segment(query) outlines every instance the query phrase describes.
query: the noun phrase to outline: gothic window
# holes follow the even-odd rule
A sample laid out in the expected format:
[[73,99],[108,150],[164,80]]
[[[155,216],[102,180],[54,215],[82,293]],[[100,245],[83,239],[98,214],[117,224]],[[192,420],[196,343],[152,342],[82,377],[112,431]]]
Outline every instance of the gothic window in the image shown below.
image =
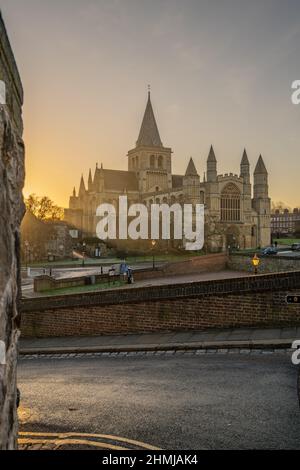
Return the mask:
[[161,169],[163,168],[163,157],[160,155],[158,158],[158,168]]
[[240,222],[241,195],[239,190],[233,183],[229,183],[224,189],[221,194],[221,220],[225,222]]
[[151,155],[150,160],[150,168],[154,168],[153,169],[155,168],[155,156],[153,155]]

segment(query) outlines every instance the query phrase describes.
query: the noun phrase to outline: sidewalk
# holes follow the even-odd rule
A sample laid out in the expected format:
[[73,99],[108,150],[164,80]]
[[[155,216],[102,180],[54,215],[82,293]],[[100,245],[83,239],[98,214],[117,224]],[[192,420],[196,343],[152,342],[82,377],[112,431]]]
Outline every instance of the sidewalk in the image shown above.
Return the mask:
[[166,333],[137,334],[117,336],[73,337],[34,339],[23,338],[20,342],[20,355],[41,354],[54,354],[108,352],[154,351],[173,350],[218,349],[246,348],[249,349],[272,349],[291,348],[292,344],[296,339],[300,340],[300,327],[291,327],[289,328],[279,328],[269,329],[247,328],[199,331],[174,332]]

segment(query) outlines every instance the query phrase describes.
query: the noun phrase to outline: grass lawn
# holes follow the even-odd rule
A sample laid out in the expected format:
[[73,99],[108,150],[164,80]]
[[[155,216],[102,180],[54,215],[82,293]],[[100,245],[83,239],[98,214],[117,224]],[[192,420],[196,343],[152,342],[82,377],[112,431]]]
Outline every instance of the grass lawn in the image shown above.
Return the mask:
[[[82,260],[78,259],[80,260],[64,259],[66,260],[59,260],[51,262],[46,261],[42,262],[34,262],[29,264],[29,266],[33,268],[54,267],[58,266],[77,267],[82,267]],[[116,258],[106,259],[87,258],[85,261],[84,267],[88,266],[99,265],[112,264],[116,263],[116,264],[120,262],[120,260]]]
[[287,238],[284,238],[280,239],[274,239],[274,243],[276,240],[278,244],[281,245],[286,245],[290,246],[294,243],[300,243],[300,239],[299,238],[291,239]]
[[[173,262],[177,261],[186,260],[190,258],[198,256],[201,256],[205,253],[201,252],[185,252],[187,253],[177,254],[155,254],[155,261],[160,261]],[[130,256],[126,257],[126,263],[146,262],[150,262],[154,259],[152,254],[148,255],[134,256]]]
[[44,291],[40,294],[42,295],[49,296],[54,296],[72,294],[91,292],[94,292],[103,290],[107,289],[111,289],[115,287],[120,287],[124,285],[125,283],[119,280],[117,280],[113,283],[107,283],[109,282],[99,284],[84,286],[78,286],[74,287],[57,289]]
[[[47,261],[30,263],[30,267],[34,268],[53,267],[60,266],[73,267],[82,267],[82,260],[78,259],[75,260],[68,259],[64,260],[59,260],[52,262]],[[203,252],[188,252],[180,254],[155,254],[155,261],[159,261],[174,262],[188,259],[196,256],[200,256],[204,254]],[[106,259],[87,258],[85,261],[85,267],[99,265],[109,265],[116,264],[120,263],[123,259],[113,258]],[[146,255],[133,256],[129,256],[125,258],[127,263],[131,264],[141,262],[152,262],[153,258],[153,254],[144,254]]]

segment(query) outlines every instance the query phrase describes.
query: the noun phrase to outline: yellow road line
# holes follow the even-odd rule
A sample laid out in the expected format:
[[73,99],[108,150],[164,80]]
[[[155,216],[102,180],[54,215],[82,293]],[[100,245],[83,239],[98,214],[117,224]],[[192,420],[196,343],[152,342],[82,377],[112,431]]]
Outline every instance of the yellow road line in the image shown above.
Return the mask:
[[112,435],[99,434],[81,433],[57,433],[29,432],[19,432],[19,436],[28,436],[51,437],[57,437],[61,439],[72,437],[76,437],[97,438],[113,440],[142,447],[148,450],[161,450],[160,448],[138,441]]
[[52,444],[58,447],[65,445],[88,445],[104,449],[115,450],[129,450],[127,448],[110,444],[101,443],[101,442],[92,441],[81,439],[61,439],[63,440],[55,439],[39,439],[23,438],[19,438],[17,442],[21,445],[48,444]]

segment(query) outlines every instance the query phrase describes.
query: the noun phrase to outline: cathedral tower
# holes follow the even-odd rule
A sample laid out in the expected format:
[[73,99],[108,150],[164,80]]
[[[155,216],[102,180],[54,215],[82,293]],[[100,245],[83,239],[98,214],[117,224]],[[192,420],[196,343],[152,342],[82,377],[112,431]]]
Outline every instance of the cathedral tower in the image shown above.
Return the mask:
[[172,188],[172,167],[171,162],[172,150],[163,146],[160,136],[155,118],[151,101],[150,90],[148,93],[148,99],[138,139],[136,143],[136,147],[128,152],[128,170],[135,172],[138,178],[140,192],[145,193],[151,193],[168,190]]

